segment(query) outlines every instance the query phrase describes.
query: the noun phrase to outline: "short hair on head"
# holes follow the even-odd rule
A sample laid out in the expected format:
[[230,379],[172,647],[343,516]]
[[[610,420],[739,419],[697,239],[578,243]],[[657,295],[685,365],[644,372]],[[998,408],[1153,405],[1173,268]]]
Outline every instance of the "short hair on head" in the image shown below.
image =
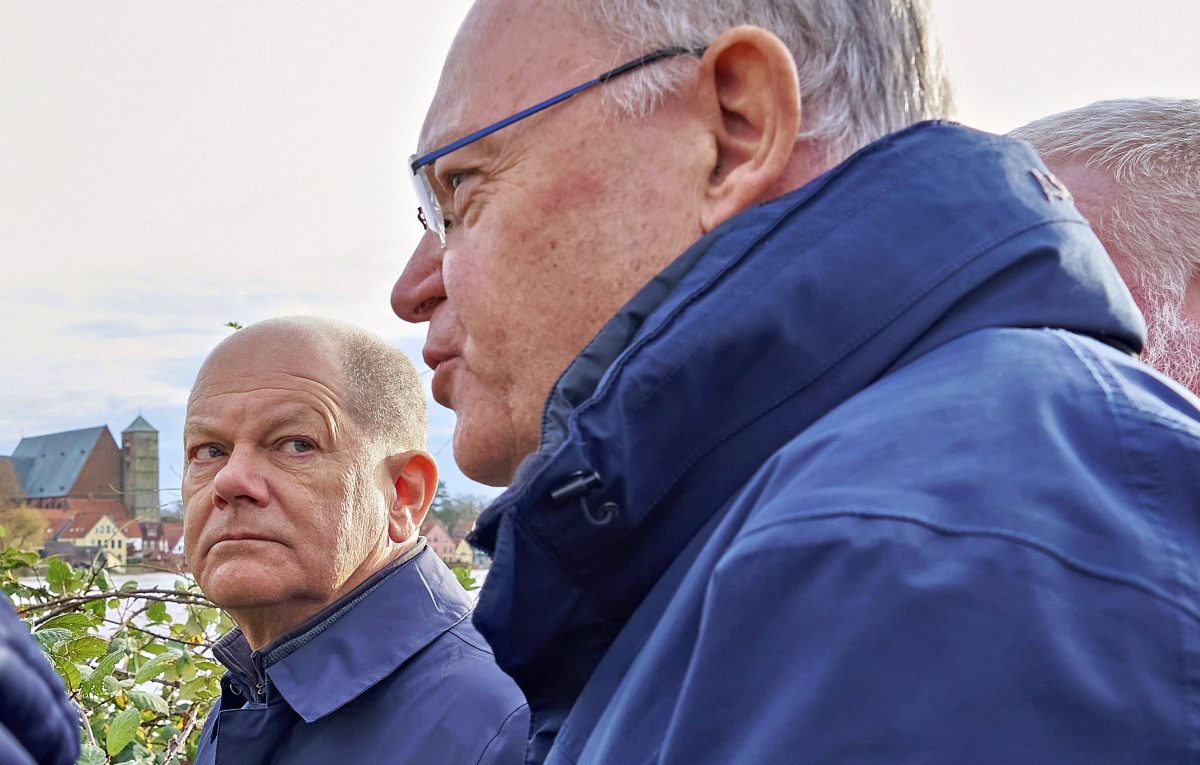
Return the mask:
[[1035,121],[1013,131],[1010,135],[1030,142],[1044,159],[1070,159],[1086,167],[1106,172],[1119,189],[1119,200],[1099,221],[1092,221],[1133,260],[1131,264],[1138,287],[1181,294],[1200,267],[1200,100],[1160,98],[1105,100]]
[[[738,25],[756,25],[774,34],[789,48],[795,61],[805,111],[799,139],[810,142],[832,166],[871,141],[922,120],[950,117],[953,110],[952,89],[944,70],[926,0],[726,0],[716,3],[706,0],[560,0],[579,17],[618,43],[624,52],[632,56],[665,46],[703,47],[724,32]],[[685,61],[676,60],[644,68],[613,83],[606,91],[628,115],[645,115],[682,81],[688,70]]]
[[370,440],[390,454],[426,448],[426,405],[419,377],[409,357],[376,335],[349,323],[313,316],[288,316],[261,321],[237,332],[252,335],[265,330],[282,330],[325,339],[336,349],[343,372],[346,408],[355,423],[362,427]]
[[1091,224],[1125,255],[1134,292],[1142,294],[1148,327],[1148,343],[1142,358],[1200,394],[1200,327],[1182,314],[1188,285],[1200,276],[1200,99],[1141,98],[1102,101],[1038,120],[1011,132],[1012,136],[1028,141],[1046,161],[1067,160],[1108,175],[1116,185],[1116,198],[1104,209],[1093,212]]

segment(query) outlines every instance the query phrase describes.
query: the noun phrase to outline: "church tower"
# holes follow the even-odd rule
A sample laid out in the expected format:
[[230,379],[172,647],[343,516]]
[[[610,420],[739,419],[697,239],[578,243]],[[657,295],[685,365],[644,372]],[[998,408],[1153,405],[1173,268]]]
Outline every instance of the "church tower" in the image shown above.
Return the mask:
[[122,433],[121,488],[123,502],[134,520],[160,522],[158,432],[140,414]]

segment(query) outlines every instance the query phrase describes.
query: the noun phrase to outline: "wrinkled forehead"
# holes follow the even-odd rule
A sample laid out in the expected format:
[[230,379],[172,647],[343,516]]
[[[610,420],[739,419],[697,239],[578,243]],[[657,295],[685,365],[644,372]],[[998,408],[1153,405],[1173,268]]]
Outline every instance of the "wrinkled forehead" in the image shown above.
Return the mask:
[[605,45],[594,33],[590,35],[576,15],[558,5],[559,0],[477,0],[466,17],[448,53],[436,92],[422,129],[418,153],[432,150],[584,81],[600,71],[599,63],[612,57],[604,55]]
[[327,338],[317,333],[275,327],[263,330],[252,327],[241,331],[217,346],[209,355],[200,368],[188,402],[189,411],[196,400],[228,392],[250,393],[257,390],[308,389],[323,399],[335,402],[341,398],[344,385],[343,374],[335,345]]

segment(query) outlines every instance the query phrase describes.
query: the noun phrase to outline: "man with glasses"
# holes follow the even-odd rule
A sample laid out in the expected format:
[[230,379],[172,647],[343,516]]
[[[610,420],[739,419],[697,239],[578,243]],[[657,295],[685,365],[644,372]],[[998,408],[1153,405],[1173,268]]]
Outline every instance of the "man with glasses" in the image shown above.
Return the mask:
[[430,323],[424,352],[435,398],[457,412],[454,455],[468,476],[509,488],[480,519],[473,540],[495,556],[474,620],[532,705],[529,762],[706,764],[826,762],[1012,763],[1182,762],[1195,752],[1190,688],[1200,630],[1197,590],[1200,413],[1134,358],[1145,331],[1130,298],[1064,188],[1025,145],[943,122],[951,101],[921,0],[765,0],[720,4],[695,0],[479,0],[457,34],[410,167],[427,230],[393,290],[392,307],[404,320]]

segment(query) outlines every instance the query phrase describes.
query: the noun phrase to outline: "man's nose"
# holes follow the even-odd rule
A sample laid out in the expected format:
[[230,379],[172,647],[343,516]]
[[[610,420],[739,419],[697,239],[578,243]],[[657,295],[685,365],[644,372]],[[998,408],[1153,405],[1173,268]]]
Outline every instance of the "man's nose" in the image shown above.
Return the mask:
[[417,246],[393,288],[391,295],[391,305],[397,316],[406,321],[416,323],[429,321],[435,308],[446,299],[441,266],[443,253],[437,235],[427,231]]
[[235,449],[213,479],[214,504],[217,509],[223,509],[231,505],[248,504],[265,508],[269,500],[269,489],[257,457],[248,450]]

